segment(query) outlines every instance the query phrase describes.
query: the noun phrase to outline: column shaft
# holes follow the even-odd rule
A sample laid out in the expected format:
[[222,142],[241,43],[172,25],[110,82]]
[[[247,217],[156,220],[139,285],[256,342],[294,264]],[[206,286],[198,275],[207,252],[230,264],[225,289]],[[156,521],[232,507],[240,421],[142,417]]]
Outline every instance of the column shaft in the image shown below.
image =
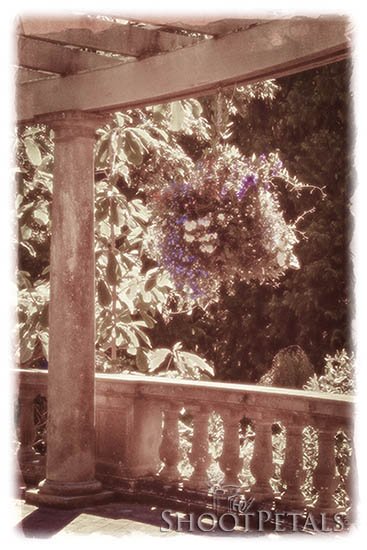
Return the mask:
[[94,224],[94,147],[97,118],[93,115],[75,112],[57,114],[49,122],[55,133],[54,171],[51,228],[51,257],[50,278],[51,282],[48,393],[47,455],[46,480],[41,484],[39,494],[64,498],[98,492],[102,486],[95,479],[95,285]]

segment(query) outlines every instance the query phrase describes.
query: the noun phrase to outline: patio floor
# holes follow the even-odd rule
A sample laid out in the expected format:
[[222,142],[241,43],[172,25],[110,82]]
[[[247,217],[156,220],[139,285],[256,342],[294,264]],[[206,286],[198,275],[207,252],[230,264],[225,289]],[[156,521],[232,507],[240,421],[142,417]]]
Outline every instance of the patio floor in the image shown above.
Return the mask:
[[[15,532],[22,537],[43,539],[52,538],[59,538],[66,535],[100,535],[118,538],[134,535],[139,536],[162,537],[162,541],[168,537],[185,535],[185,541],[197,539],[197,535],[208,537],[219,537],[223,536],[252,538],[266,535],[272,539],[292,536],[296,533],[290,531],[282,532],[275,532],[271,529],[261,532],[257,531],[244,532],[243,528],[239,528],[227,533],[216,529],[205,533],[199,529],[189,532],[187,522],[183,522],[181,531],[172,530],[166,531],[167,524],[162,519],[161,514],[165,507],[139,503],[119,501],[101,505],[71,510],[64,510],[45,507],[40,508],[26,503],[21,499],[15,499],[16,521]],[[346,532],[336,533],[307,531],[300,532],[305,535],[313,535],[330,536],[338,538],[344,537]],[[175,526],[177,527],[177,514],[183,519],[188,516],[175,510],[172,515],[176,520]],[[351,528],[349,533],[355,529]]]
[[132,503],[115,502],[83,509],[71,510],[61,510],[44,507],[40,508],[26,503],[22,500],[16,500],[17,516],[19,520],[15,529],[24,536],[34,538],[44,538],[57,537],[61,535],[73,535],[80,534],[85,535],[100,534],[118,537],[134,534],[141,534],[165,537],[175,535],[175,532],[161,532],[161,528],[164,524],[161,518],[161,509],[151,506]]
[[[128,535],[146,535],[156,537],[168,537],[184,535],[189,538],[199,536],[228,536],[228,533],[219,532],[205,533],[199,530],[189,533],[185,524],[182,532],[164,530],[167,525],[162,519],[161,513],[166,508],[129,502],[115,502],[81,509],[65,510],[43,507],[41,508],[28,504],[22,499],[15,500],[17,523],[15,528],[17,533],[27,538],[53,538],[68,535],[106,535],[112,537],[122,537]],[[242,530],[231,531],[231,536],[245,535]],[[247,533],[246,536],[259,536],[265,533]]]

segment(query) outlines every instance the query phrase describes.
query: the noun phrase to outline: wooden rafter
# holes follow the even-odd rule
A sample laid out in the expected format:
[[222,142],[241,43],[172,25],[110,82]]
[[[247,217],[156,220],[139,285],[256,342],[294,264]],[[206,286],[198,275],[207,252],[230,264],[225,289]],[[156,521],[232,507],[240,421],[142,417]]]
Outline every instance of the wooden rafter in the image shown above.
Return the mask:
[[88,48],[95,51],[102,51],[137,57],[146,56],[169,51],[197,43],[200,37],[196,37],[158,30],[145,29],[135,25],[118,23],[84,16],[79,18],[59,20],[53,19],[44,20],[39,18],[22,18],[19,27],[19,34],[59,44]]
[[191,47],[120,66],[47,81],[22,84],[19,88],[18,116],[20,120],[28,120],[36,116],[58,111],[78,109],[91,111],[114,110],[122,108],[152,104],[211,92],[222,86],[246,83],[282,76],[343,59],[349,55],[349,45],[345,18],[325,19],[307,19],[303,18],[270,22],[216,39],[206,40]]
[[[56,73],[63,75],[70,74],[85,70],[91,70],[100,67],[107,67],[121,64],[123,61],[114,57],[109,57],[76,49],[69,48],[55,44],[32,38],[20,36],[18,39],[17,64],[22,67],[35,70],[46,71]],[[128,58],[129,61],[135,58]]]
[[254,25],[264,23],[264,21],[257,18],[229,18],[217,20],[213,20],[213,18],[196,18],[189,19],[185,18],[182,20],[176,17],[150,17],[144,18],[144,22],[160,26],[163,29],[170,29],[183,30],[207,35],[218,36],[231,32],[246,29]]

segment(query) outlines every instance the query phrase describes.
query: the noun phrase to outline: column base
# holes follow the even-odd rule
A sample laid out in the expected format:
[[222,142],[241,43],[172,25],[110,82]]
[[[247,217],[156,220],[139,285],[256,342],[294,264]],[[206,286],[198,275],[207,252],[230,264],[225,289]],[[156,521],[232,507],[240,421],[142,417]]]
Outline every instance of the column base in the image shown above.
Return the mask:
[[44,493],[43,494],[42,489],[37,488],[35,489],[26,489],[24,496],[25,500],[28,504],[32,504],[38,506],[44,506],[64,509],[83,508],[111,502],[115,499],[115,493],[112,491],[102,490],[98,493],[79,495],[67,495],[69,496]]
[[104,490],[100,482],[96,480],[92,480],[85,482],[59,482],[46,479],[39,484],[38,488],[30,489],[26,490],[24,496],[27,503],[39,506],[47,506],[67,509],[74,508],[92,506],[112,501],[115,495],[113,491]]
[[40,482],[38,487],[43,494],[49,494],[65,496],[75,496],[98,493],[102,490],[102,485],[100,481],[93,479],[87,481],[77,482],[72,482],[56,481],[48,479],[44,479],[44,480]]

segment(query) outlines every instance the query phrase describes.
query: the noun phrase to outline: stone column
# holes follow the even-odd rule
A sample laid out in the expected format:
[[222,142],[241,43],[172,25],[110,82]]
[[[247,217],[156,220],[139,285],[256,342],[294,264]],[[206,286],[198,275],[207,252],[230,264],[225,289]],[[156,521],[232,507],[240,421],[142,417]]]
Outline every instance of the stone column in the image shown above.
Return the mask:
[[46,478],[37,491],[27,491],[27,500],[43,504],[69,507],[96,501],[107,496],[101,489],[101,484],[95,480],[95,267],[94,240],[94,155],[95,129],[103,123],[96,115],[74,111],[52,115],[45,121],[55,132],[54,171],[51,228],[51,249],[50,278],[51,282],[48,391],[47,459]]

